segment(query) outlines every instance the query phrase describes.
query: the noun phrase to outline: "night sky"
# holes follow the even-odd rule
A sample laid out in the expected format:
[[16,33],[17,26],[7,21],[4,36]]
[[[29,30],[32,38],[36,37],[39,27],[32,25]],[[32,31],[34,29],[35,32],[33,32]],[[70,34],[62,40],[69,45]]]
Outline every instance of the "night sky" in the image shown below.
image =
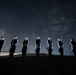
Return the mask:
[[46,40],[47,42],[47,37],[50,36],[52,37],[53,43],[53,53],[55,54],[59,54],[57,47],[57,40],[60,36],[63,40],[64,44],[64,48],[65,54],[71,54],[72,56],[72,53],[70,49],[69,39],[73,37],[75,40],[76,38],[76,4],[75,0],[0,0],[0,36],[4,36],[5,38],[6,43],[5,44],[3,48],[3,51],[9,51],[10,46],[10,42],[11,42],[13,36],[16,35],[18,38],[18,44],[16,50],[16,52],[20,52],[22,48],[22,43],[24,39],[24,37],[28,37],[29,38],[28,53],[34,53],[35,51],[35,42],[36,36],[40,36],[42,41],[42,45],[41,52],[47,53],[46,47],[47,45]]

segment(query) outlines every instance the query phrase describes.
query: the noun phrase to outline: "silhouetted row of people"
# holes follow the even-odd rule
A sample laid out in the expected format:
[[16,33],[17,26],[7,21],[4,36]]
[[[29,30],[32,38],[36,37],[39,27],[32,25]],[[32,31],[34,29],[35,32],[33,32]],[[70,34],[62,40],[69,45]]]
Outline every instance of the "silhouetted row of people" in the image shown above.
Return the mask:
[[23,43],[22,54],[23,57],[26,55],[28,42],[28,37],[24,39]]
[[36,40],[36,45],[35,52],[36,50],[36,54],[38,57],[40,53],[41,43],[40,37],[37,37]]
[[[11,46],[9,52],[9,56],[12,57],[13,57],[14,52],[15,52],[18,41],[17,36],[14,36],[11,42]],[[28,45],[28,41],[29,43],[28,38],[27,36],[26,38],[24,38],[23,42],[23,46],[21,51],[22,53],[23,58],[25,56],[26,56]],[[37,37],[36,37],[35,50],[37,56],[39,56],[40,52],[41,44],[41,40],[39,36]],[[64,54],[63,42],[61,38],[60,37],[57,41],[58,49],[61,56],[65,55]],[[47,48],[49,56],[52,56],[52,49],[53,51],[52,45],[52,41],[51,37],[48,37],[47,40]],[[74,54],[75,57],[76,55],[76,42],[72,37],[70,40],[71,48]],[[1,51],[1,50],[5,42],[4,37],[1,37],[0,40],[0,53]]]
[[17,43],[17,41],[18,41],[16,36],[14,36],[11,42],[11,46],[9,52],[9,56],[12,57],[13,57],[13,55],[15,51]]
[[72,38],[71,37],[70,42],[72,51],[74,54],[75,57],[76,55],[76,41]]
[[63,46],[63,42],[61,38],[59,38],[57,43],[58,45],[58,49],[60,53],[61,56],[63,56],[63,48],[64,50]]
[[52,41],[51,37],[48,37],[47,44],[47,48],[49,56],[52,56]]
[[4,44],[4,37],[1,37],[0,40],[0,53],[1,51],[1,50]]

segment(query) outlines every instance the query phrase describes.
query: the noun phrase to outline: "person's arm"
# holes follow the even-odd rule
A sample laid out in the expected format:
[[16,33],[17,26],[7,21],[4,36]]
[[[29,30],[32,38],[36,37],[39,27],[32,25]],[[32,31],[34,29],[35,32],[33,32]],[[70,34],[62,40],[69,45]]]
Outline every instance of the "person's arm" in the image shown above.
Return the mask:
[[41,42],[40,45],[40,49],[41,47],[42,41],[40,41]]
[[53,42],[51,44],[52,46],[52,50],[53,48]]
[[16,43],[15,45],[19,44],[18,43],[18,39]]
[[62,45],[62,46],[64,50],[64,45],[63,44],[64,44],[62,40]]
[[6,41],[4,39],[4,42],[3,47],[5,45]]
[[28,47],[29,44],[29,40],[27,45]]
[[58,49],[60,46],[58,42],[57,40]]
[[71,42],[70,40],[71,50],[73,50],[73,46]]

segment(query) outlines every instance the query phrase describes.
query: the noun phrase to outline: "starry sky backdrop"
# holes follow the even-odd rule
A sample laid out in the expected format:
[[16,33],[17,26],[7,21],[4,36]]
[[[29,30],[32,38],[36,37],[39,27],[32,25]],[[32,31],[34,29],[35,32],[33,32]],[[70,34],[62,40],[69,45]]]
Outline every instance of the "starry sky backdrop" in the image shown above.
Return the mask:
[[18,43],[17,47],[16,52],[20,52],[22,47],[22,43],[24,39],[24,37],[29,37],[29,44],[28,53],[33,53],[35,49],[34,50],[35,46],[35,42],[36,36],[40,36],[42,41],[42,45],[41,52],[47,53],[46,47],[47,43],[46,45],[47,37],[50,36],[51,36],[53,41],[53,53],[58,54],[57,44],[57,40],[60,36],[63,39],[65,51],[65,54],[72,54],[71,50],[70,49],[69,39],[73,37],[75,40],[76,38],[76,4],[75,0],[0,0],[0,36],[4,36],[5,38],[6,43],[5,44],[3,50],[5,51],[9,51],[10,46],[10,42],[11,42],[13,36],[16,35],[18,38]]

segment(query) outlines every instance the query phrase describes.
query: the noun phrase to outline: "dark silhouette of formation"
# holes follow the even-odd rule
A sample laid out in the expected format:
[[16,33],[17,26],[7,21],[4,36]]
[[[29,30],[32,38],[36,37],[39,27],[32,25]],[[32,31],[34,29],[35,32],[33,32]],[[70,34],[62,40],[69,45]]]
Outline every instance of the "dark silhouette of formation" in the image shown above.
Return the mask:
[[12,57],[13,57],[13,55],[15,51],[18,40],[17,41],[17,36],[14,36],[11,42],[11,46],[9,52],[9,56]]
[[40,49],[41,43],[40,37],[36,37],[36,47],[35,52],[36,50],[36,54],[38,57],[40,53]]
[[52,41],[51,37],[48,37],[48,42],[47,40],[48,47],[47,48],[49,56],[52,56]]
[[0,40],[0,53],[4,44],[4,37],[1,37]]
[[23,43],[22,54],[23,57],[26,55],[28,42],[28,37],[24,39]]
[[61,38],[59,38],[57,42],[58,46],[58,50],[59,50],[61,56],[63,56],[63,42]]
[[[11,42],[11,46],[9,52],[9,56],[12,57],[13,57],[14,53],[16,49],[16,46],[18,42],[17,36],[14,36]],[[39,36],[37,38],[36,36],[35,48],[36,56],[39,56],[40,52],[41,44],[41,40]],[[23,45],[22,50],[21,50],[23,58],[25,56],[26,56],[28,44],[28,37],[27,37],[23,40]],[[64,56],[64,53],[63,42],[61,38],[59,38],[58,40],[57,38],[57,42],[59,53],[60,51],[60,56]],[[47,42],[48,47],[47,45],[48,55],[51,56],[52,56],[52,49],[53,51],[52,45],[52,41],[51,37],[48,37]],[[76,41],[72,38],[71,37],[70,42],[71,47],[73,54],[74,52],[74,56],[76,56]],[[0,40],[0,53],[5,42],[4,37],[1,37]]]
[[74,54],[75,57],[76,55],[76,41],[72,38],[71,37],[70,42],[72,51]]

